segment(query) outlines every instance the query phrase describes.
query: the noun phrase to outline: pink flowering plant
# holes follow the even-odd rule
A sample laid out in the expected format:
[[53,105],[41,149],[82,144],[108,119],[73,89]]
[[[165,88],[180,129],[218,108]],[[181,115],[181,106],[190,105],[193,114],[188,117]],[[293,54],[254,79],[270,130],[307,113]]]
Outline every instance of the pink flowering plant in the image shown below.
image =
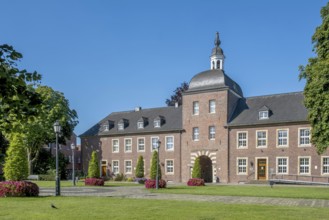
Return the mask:
[[[156,188],[156,180],[150,179],[149,179],[145,181],[145,187],[148,189],[152,188]],[[159,182],[159,188],[166,188],[166,181],[162,179],[160,179]]]
[[88,186],[104,186],[104,179],[100,178],[86,178],[85,181],[85,185]]
[[198,178],[192,178],[188,180],[187,185],[190,186],[205,186],[205,184],[204,179]]
[[3,181],[5,182],[0,182],[0,197],[35,197],[39,195],[39,188],[37,185],[37,184],[27,181]]

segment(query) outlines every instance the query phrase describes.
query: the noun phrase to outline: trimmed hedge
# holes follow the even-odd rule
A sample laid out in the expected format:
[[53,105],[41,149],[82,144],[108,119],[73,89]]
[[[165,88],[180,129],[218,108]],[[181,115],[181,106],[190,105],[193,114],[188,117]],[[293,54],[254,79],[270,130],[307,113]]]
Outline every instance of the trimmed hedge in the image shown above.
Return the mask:
[[205,184],[204,179],[198,178],[192,178],[188,180],[187,185],[190,186],[205,186]]
[[[150,179],[149,179],[145,181],[145,187],[148,189],[152,188],[156,188],[156,180]],[[160,179],[159,182],[159,188],[166,188],[166,181],[162,179]]]
[[104,186],[104,179],[100,178],[86,178],[85,181],[85,185],[88,186]]
[[39,187],[35,183],[27,181],[7,181],[3,182],[0,182],[0,197],[35,197],[39,195]]

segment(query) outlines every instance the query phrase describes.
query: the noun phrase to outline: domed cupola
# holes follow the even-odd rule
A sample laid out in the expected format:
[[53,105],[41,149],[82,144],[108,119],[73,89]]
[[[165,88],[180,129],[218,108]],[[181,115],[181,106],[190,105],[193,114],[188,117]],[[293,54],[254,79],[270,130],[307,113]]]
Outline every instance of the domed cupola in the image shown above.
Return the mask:
[[210,57],[211,65],[211,69],[224,69],[224,61],[225,57],[223,53],[223,51],[220,47],[221,42],[219,38],[219,34],[220,33],[216,32],[215,42],[214,40],[215,47],[212,50],[211,56]]

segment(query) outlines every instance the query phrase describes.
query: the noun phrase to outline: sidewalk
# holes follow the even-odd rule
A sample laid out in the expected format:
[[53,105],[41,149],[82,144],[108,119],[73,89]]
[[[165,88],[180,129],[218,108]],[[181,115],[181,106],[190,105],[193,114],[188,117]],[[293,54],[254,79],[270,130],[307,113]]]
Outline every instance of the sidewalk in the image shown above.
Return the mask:
[[[123,198],[144,199],[167,200],[191,201],[206,202],[215,202],[229,204],[254,204],[282,206],[295,206],[310,207],[329,208],[329,200],[307,199],[297,199],[279,198],[257,197],[249,197],[227,196],[217,196],[201,195],[179,194],[152,193],[144,188],[144,186],[132,186],[128,187],[86,187],[61,187],[61,196],[99,196],[112,197]],[[40,196],[53,196],[55,192],[54,188],[40,188]]]

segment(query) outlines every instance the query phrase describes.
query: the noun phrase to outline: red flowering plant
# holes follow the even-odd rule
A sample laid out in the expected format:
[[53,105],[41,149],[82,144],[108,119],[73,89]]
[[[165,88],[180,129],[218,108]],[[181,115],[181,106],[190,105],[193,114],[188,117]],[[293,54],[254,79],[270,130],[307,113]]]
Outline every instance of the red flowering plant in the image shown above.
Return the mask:
[[39,195],[39,188],[37,185],[37,184],[27,181],[3,181],[5,182],[0,182],[0,197],[35,197]]
[[104,179],[100,178],[86,178],[85,181],[85,185],[88,186],[104,186]]
[[188,180],[187,185],[190,186],[205,186],[205,184],[204,179],[198,178],[192,178]]
[[[145,181],[145,187],[148,189],[152,188],[156,188],[156,180],[150,179],[149,179]],[[159,188],[166,188],[166,181],[162,179],[160,179],[159,182]]]

